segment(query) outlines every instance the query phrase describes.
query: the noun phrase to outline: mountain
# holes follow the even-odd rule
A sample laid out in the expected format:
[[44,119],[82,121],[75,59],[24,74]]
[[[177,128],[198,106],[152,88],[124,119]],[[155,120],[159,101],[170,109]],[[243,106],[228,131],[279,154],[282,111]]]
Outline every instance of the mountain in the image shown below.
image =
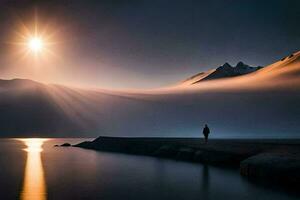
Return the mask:
[[227,63],[215,69],[204,72],[199,73],[181,82],[180,85],[185,86],[196,84],[203,81],[213,80],[217,79],[234,77],[243,75],[251,73],[261,69],[263,67],[257,66],[259,67],[252,67],[243,63],[244,62],[238,62],[236,66],[234,67]]
[[[61,85],[45,84],[23,79],[5,80],[0,80],[0,136],[5,137],[78,137],[111,136],[133,136],[148,137],[152,136],[169,137],[202,137],[202,126],[207,122],[211,129],[211,137],[300,137],[300,52],[297,52],[259,70],[240,76],[213,79],[209,81],[200,81],[196,84],[190,84],[185,87],[172,87],[141,91],[116,91],[110,90],[66,87]],[[206,77],[212,73],[197,75]],[[224,67],[229,69],[229,65]]]

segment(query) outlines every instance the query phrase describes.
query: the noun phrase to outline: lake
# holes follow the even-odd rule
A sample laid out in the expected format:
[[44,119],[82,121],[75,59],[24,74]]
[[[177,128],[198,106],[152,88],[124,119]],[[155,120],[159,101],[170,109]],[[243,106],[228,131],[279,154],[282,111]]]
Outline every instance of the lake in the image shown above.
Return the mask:
[[162,199],[185,200],[204,199],[208,200],[221,199],[228,199],[285,200],[300,199],[295,196],[276,190],[253,184],[239,175],[239,170],[225,169],[194,163],[189,163],[143,156],[139,156],[101,152],[73,147],[52,147],[56,144],[67,142],[75,144],[89,139],[69,139],[0,139],[0,199],[7,200],[13,199],[30,200],[47,200],[88,199],[115,200],[123,199],[130,200],[158,200]]

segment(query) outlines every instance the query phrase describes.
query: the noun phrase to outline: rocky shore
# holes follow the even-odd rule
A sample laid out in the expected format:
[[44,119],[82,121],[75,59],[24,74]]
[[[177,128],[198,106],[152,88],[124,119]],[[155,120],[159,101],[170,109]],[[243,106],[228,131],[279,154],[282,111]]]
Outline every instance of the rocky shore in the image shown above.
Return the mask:
[[83,142],[73,146],[89,149],[130,154],[151,156],[193,162],[197,162],[226,167],[233,167],[240,168],[241,175],[245,176],[252,180],[271,182],[276,184],[300,189],[300,140],[278,140],[234,139],[210,140],[206,145],[202,139],[190,138],[136,138],[114,137],[99,137],[93,141],[89,141]]

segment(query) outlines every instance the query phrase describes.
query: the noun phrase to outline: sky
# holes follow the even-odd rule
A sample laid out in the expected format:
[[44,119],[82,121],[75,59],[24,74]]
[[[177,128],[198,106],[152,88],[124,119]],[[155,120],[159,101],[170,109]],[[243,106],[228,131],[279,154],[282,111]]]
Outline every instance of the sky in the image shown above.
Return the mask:
[[[86,1],[80,0],[54,0],[50,1],[26,0],[14,0],[8,1],[0,0],[0,78],[4,79],[21,78],[26,78],[44,82],[81,86],[112,88],[153,88],[171,85],[199,72],[218,67],[226,62],[235,65],[239,60],[253,66],[262,66],[272,63],[289,54],[300,50],[300,27],[298,23],[300,19],[300,2],[296,0],[211,0],[207,1],[191,0],[93,0]],[[34,24],[37,24],[38,34],[42,34],[48,41],[47,51],[42,52],[37,56],[30,53],[25,54],[21,41],[26,40],[26,32],[34,32]]]

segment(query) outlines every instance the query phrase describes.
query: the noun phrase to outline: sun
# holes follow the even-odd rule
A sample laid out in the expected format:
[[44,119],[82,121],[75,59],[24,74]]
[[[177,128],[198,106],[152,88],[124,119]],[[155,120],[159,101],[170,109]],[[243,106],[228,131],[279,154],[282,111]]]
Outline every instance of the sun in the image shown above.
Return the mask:
[[26,23],[21,20],[16,22],[16,29],[12,31],[9,41],[4,42],[12,46],[11,52],[18,60],[27,61],[32,64],[29,65],[38,66],[43,66],[42,63],[46,64],[47,63],[56,62],[61,60],[60,48],[64,42],[62,41],[61,34],[61,26],[56,23],[56,21],[47,20],[47,23],[38,22],[38,16],[35,11],[33,20]]
[[42,39],[38,37],[33,37],[29,39],[27,45],[30,50],[36,53],[41,51],[43,48],[44,47],[44,43]]

